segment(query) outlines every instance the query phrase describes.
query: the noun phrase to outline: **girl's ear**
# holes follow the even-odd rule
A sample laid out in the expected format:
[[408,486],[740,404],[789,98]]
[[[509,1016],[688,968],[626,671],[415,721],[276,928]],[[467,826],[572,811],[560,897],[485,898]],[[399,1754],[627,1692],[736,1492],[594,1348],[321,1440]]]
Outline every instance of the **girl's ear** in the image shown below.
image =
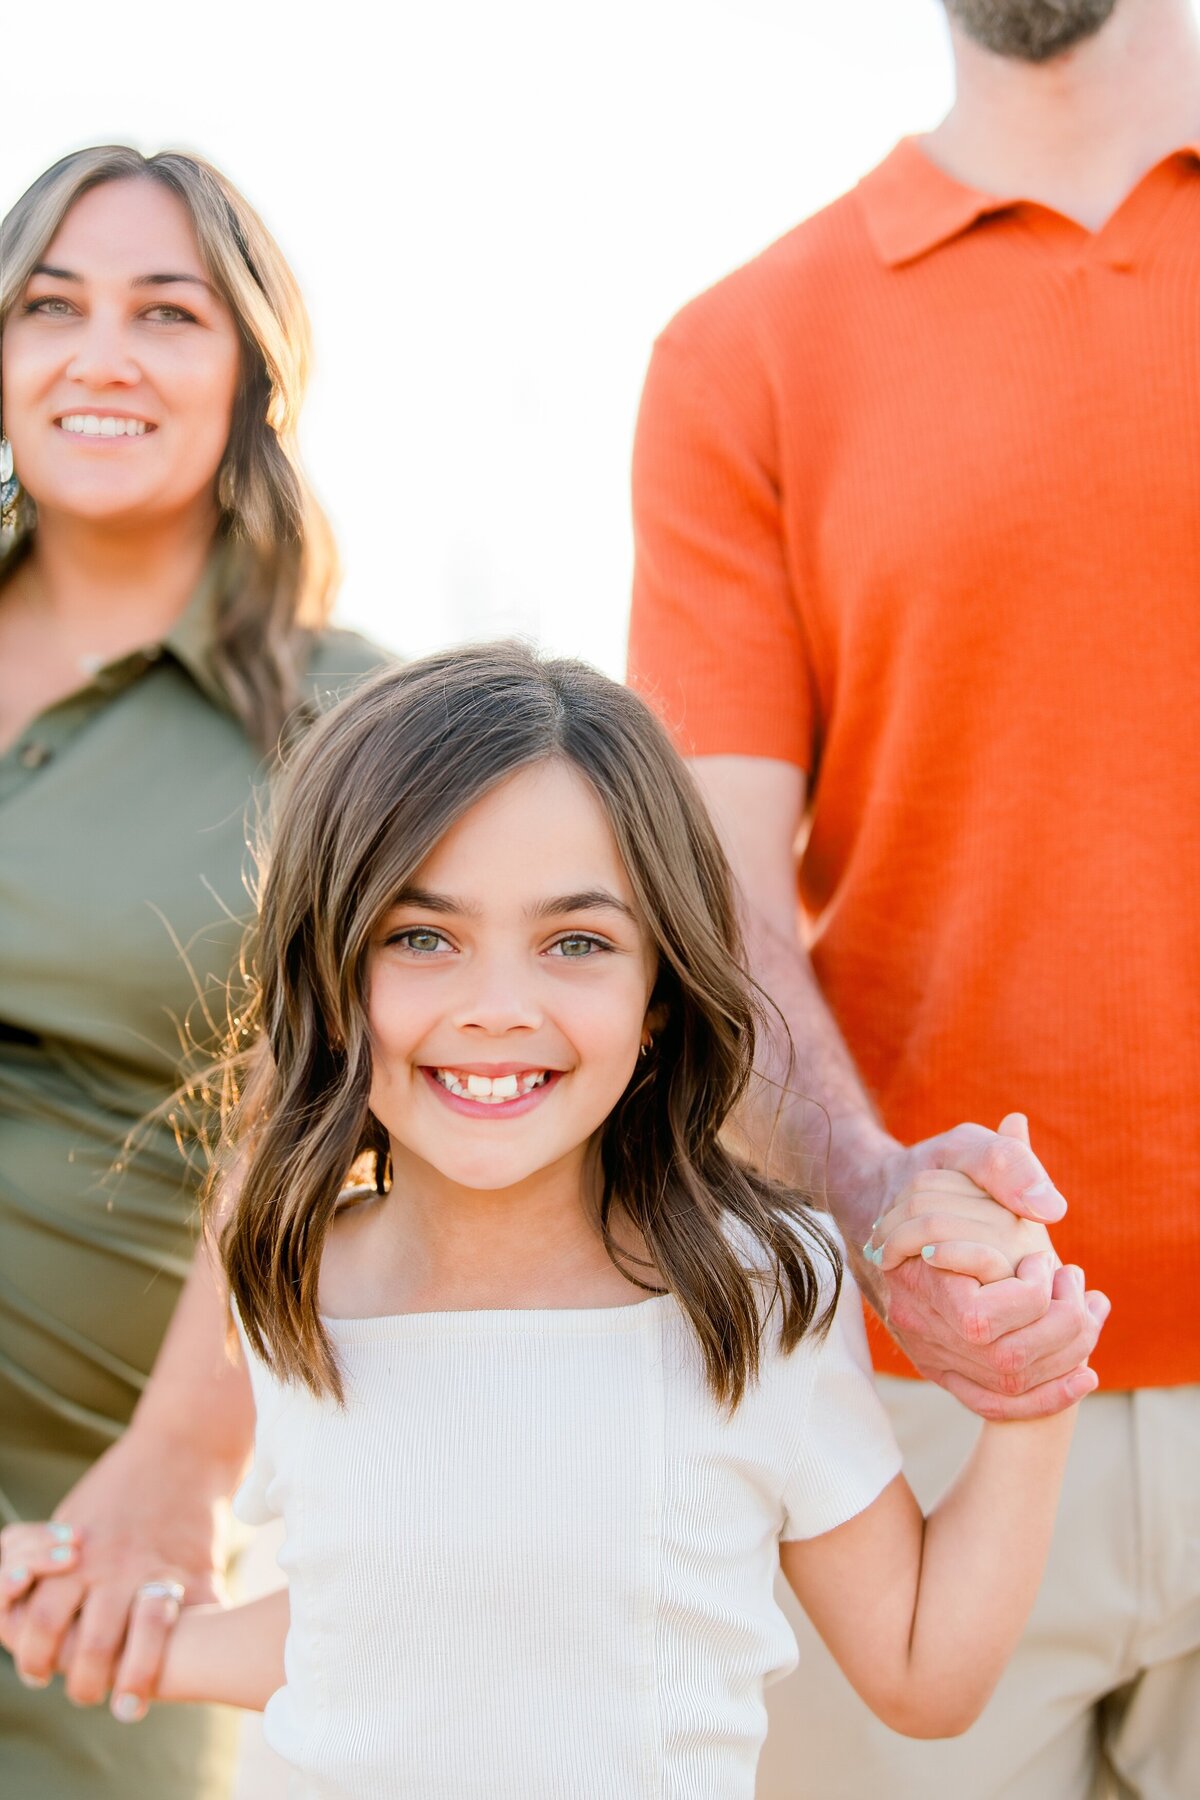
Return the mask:
[[666,1001],[656,1001],[649,1006],[644,1017],[642,1035],[642,1047],[648,1050],[667,1022],[669,1011]]

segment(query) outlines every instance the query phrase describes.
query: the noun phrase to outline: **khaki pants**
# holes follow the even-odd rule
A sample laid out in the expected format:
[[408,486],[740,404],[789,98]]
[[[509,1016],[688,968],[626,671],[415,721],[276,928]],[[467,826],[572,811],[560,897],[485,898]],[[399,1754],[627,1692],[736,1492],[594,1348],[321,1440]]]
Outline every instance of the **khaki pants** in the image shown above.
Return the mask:
[[[879,1724],[853,1693],[789,1593],[784,1603],[800,1644],[800,1667],[768,1692],[769,1733],[759,1772],[757,1800],[1200,1800],[1200,1387],[1097,1394],[1082,1403],[1046,1576],[1024,1638],[981,1719],[961,1738],[929,1742],[904,1739]],[[969,1449],[979,1421],[937,1387],[881,1376],[878,1383],[904,1451],[906,1475],[926,1508],[943,1492]]]

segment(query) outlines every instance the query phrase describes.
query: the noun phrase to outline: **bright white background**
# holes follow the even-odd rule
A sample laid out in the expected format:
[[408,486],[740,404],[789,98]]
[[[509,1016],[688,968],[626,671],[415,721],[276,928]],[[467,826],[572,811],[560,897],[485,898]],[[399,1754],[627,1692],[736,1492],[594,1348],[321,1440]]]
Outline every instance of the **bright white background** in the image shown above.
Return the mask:
[[129,0],[61,0],[27,8],[5,37],[0,210],[66,150],[101,141],[196,149],[220,164],[264,215],[299,274],[313,317],[318,363],[304,426],[305,461],[338,531],[345,563],[342,618],[410,654],[458,639],[516,630],[620,672],[631,563],[627,470],[638,395],[652,338],[680,304],[856,180],[902,133],[932,125],[951,97],[950,67],[940,0],[412,0],[335,0],[144,7]]

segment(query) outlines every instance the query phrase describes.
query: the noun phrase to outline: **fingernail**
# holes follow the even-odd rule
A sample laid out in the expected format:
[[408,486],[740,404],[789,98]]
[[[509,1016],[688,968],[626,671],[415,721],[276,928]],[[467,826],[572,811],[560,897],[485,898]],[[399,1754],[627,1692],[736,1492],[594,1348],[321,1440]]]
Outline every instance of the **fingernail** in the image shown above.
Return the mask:
[[936,1254],[936,1245],[926,1245],[922,1247],[921,1255],[927,1261],[931,1261]]
[[113,1715],[120,1723],[137,1723],[145,1714],[145,1704],[136,1694],[124,1693],[114,1697],[111,1708]]
[[69,1524],[58,1522],[52,1522],[48,1528],[50,1535],[60,1543],[69,1543],[74,1537],[74,1528]]
[[24,1566],[17,1566],[5,1572],[4,1580],[16,1587],[21,1585],[28,1579],[28,1569]]
[[883,1216],[875,1220],[872,1225],[872,1236],[879,1229],[883,1222]]
[[1073,1400],[1079,1400],[1095,1390],[1098,1383],[1093,1371],[1088,1370],[1081,1370],[1068,1381],[1068,1392]]
[[50,1685],[50,1677],[39,1677],[18,1669],[18,1676],[23,1685],[31,1689],[44,1689]]
[[74,1553],[72,1546],[65,1544],[61,1544],[49,1553],[49,1561],[56,1564],[64,1564],[72,1559]]
[[874,1248],[870,1239],[862,1247],[862,1255],[869,1261],[873,1261],[874,1257]]
[[1039,1219],[1052,1223],[1062,1218],[1067,1210],[1065,1202],[1046,1177],[1042,1176],[1023,1190],[1019,1197]]

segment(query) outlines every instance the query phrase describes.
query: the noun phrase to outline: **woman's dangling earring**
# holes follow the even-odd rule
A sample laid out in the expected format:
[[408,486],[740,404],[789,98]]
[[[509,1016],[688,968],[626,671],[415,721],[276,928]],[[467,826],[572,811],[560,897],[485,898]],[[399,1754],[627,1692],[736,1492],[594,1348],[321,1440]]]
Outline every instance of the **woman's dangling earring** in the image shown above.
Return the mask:
[[16,533],[18,522],[20,487],[15,474],[13,454],[10,442],[6,437],[0,436],[0,539],[11,537]]
[[231,464],[226,460],[219,472],[217,486],[218,504],[223,512],[231,514],[236,511],[237,501],[237,489],[235,476]]

